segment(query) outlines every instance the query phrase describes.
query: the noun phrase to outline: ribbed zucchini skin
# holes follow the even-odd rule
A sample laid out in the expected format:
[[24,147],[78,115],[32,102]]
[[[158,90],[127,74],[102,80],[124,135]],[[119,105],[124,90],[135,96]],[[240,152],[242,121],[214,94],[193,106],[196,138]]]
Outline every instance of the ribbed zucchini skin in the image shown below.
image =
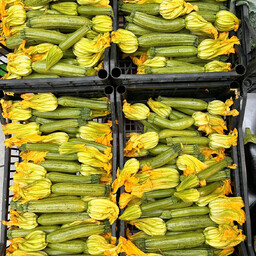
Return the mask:
[[75,162],[61,161],[50,160],[46,160],[46,161],[40,163],[40,165],[44,167],[47,171],[51,172],[57,172],[72,173],[76,173],[80,171],[81,167],[81,165],[80,164]]
[[56,250],[59,250],[70,253],[81,253],[85,251],[86,249],[86,242],[85,242],[81,240],[71,240],[73,241],[69,241],[61,243],[50,243],[49,242],[48,247]]
[[159,15],[159,9],[160,5],[158,4],[125,4],[121,3],[120,5],[119,3],[119,10],[127,13],[131,13],[135,11],[136,11],[151,15]]

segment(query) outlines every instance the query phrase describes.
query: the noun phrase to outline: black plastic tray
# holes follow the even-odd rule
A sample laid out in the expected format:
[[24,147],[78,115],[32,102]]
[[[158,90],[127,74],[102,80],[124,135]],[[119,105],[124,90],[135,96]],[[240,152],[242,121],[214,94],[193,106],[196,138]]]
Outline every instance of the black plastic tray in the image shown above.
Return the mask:
[[[234,71],[226,72],[218,72],[196,73],[175,74],[143,75],[136,75],[137,66],[132,63],[130,58],[122,59],[122,54],[117,44],[112,44],[111,50],[110,67],[110,74],[116,86],[121,85],[129,86],[139,84],[151,84],[157,86],[157,83],[164,83],[168,84],[172,82],[183,81],[181,82],[192,81],[217,81],[221,80],[224,81],[228,81],[233,80],[245,74],[246,68],[245,69],[246,62],[243,49],[240,44],[235,46],[237,55],[231,53],[230,57],[230,61],[234,67]],[[118,0],[113,2],[114,17],[115,17],[113,25],[114,30],[117,30],[119,28],[123,28],[125,23],[124,14],[118,11]],[[241,27],[240,27],[238,32],[241,31]],[[242,7],[238,7],[239,10]],[[239,35],[240,33],[236,33]]]
[[[110,100],[111,106],[111,114],[108,116],[100,118],[96,118],[98,122],[105,122],[108,120],[112,121],[113,143],[112,141],[113,167],[113,180],[117,179],[116,178],[117,162],[118,157],[117,152],[118,147],[117,142],[117,138],[118,134],[117,131],[116,118],[115,99],[114,90],[112,86],[104,87],[106,86],[97,87],[93,88],[84,86],[82,89],[78,90],[74,87],[72,92],[55,91],[54,93],[57,97],[64,96],[73,96],[89,98],[103,97],[107,96]],[[5,220],[9,221],[10,202],[12,198],[13,193],[9,191],[9,186],[13,184],[13,175],[15,171],[14,163],[20,160],[19,157],[19,150],[14,148],[6,148],[5,151],[3,181],[3,190],[1,194],[3,200],[2,205],[2,213],[1,220]],[[9,245],[7,241],[7,227],[1,224],[0,225],[0,255],[4,256],[6,249]],[[116,237],[116,221],[112,225],[112,236]],[[11,120],[5,119],[1,116],[1,123],[4,124],[8,123]],[[15,94],[14,97],[19,99],[20,94]],[[5,95],[7,100],[9,96]],[[30,92],[34,92],[31,89]]]
[[242,194],[244,199],[245,205],[247,222],[245,224],[245,229],[247,237],[246,244],[248,248],[248,252],[250,256],[255,256],[256,254],[254,250],[254,243],[253,238],[256,234],[256,207],[256,192],[255,187],[256,185],[255,180],[256,174],[251,167],[252,163],[252,159],[256,160],[256,155],[253,149],[255,145],[251,143],[244,145],[244,133],[246,127],[251,128],[252,133],[256,134],[256,120],[255,118],[256,114],[255,110],[256,98],[256,78],[251,80],[245,80],[243,83],[243,95],[240,114],[239,125],[239,153],[241,168],[242,188]]
[[[169,86],[160,83],[157,87],[150,85],[137,85],[126,87],[122,85],[117,87],[116,99],[119,128],[119,167],[122,169],[126,160],[123,154],[123,150],[126,140],[125,133],[138,132],[143,132],[143,126],[138,122],[125,119],[122,110],[122,103],[125,98],[130,103],[140,102],[145,103],[150,97],[155,98],[159,96],[172,97],[180,97],[199,98],[208,101],[216,99],[222,100],[224,101],[234,95],[234,91],[230,90],[233,87],[235,87],[235,83],[231,83],[227,81],[225,82],[208,82],[186,83],[174,83]],[[235,164],[237,164],[237,169],[232,171],[231,183],[234,196],[241,196],[241,192],[240,175],[239,171],[241,167],[238,162],[238,150],[236,146],[231,148],[230,152]],[[241,255],[245,256],[249,255],[244,242],[237,246],[235,253],[232,255]],[[238,117],[227,117],[228,130],[238,128]],[[119,225],[120,229],[120,235],[125,237],[125,222],[121,220]],[[235,107],[239,110],[240,100],[235,100]],[[124,188],[120,188],[120,193],[124,192]],[[243,232],[245,233],[245,227],[242,225]]]
[[[109,63],[110,55],[110,48],[106,48],[104,53],[103,68],[99,70],[97,76],[78,77],[60,78],[55,78],[33,79],[22,79],[4,80],[0,80],[0,90],[9,91],[18,93],[19,92],[27,92],[33,90],[33,92],[45,91],[49,91],[53,92],[62,91],[64,92],[71,91],[75,88],[78,90],[86,86],[94,86],[109,85],[109,71],[110,67]],[[7,59],[3,57],[12,51],[7,48],[0,43],[0,64],[7,64]],[[0,67],[0,71],[7,73],[4,69]]]

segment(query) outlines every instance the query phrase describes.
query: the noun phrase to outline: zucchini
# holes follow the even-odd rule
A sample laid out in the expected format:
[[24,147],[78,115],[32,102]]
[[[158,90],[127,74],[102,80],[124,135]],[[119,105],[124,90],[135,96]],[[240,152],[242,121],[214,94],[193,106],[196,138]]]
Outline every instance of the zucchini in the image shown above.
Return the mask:
[[156,15],[156,16],[160,14],[159,10],[160,6],[159,4],[153,4],[155,3],[149,4],[123,4],[122,1],[119,5],[119,10],[127,13],[131,13],[135,11],[136,11],[151,15]]
[[176,108],[187,108],[197,110],[202,110],[206,109],[208,105],[207,102],[204,101],[200,99],[188,98],[174,98],[158,96],[157,101],[161,102],[169,106]]
[[159,32],[170,33],[177,32],[184,28],[185,26],[185,20],[181,18],[179,18],[172,20],[167,20],[163,18],[157,17],[147,14],[137,11],[133,11],[128,18],[128,21],[147,29],[153,30]]
[[34,17],[28,20],[27,25],[28,27],[33,28],[54,29],[59,30],[57,29],[61,29],[76,30],[85,25],[91,26],[91,22],[88,18],[79,16],[59,15],[41,15],[43,16]]
[[[196,56],[197,54],[197,48],[193,46],[173,46],[169,47],[151,47],[147,52],[147,57],[148,55],[151,59],[152,58],[156,56],[173,57],[187,57]],[[186,64],[185,62],[184,64]]]
[[33,229],[28,230],[26,229],[20,229],[22,228],[16,229],[8,229],[7,231],[7,235],[8,239],[21,238],[22,238],[35,231],[39,231],[38,230],[42,231],[46,233],[50,233],[61,228],[58,226],[50,226],[46,225],[48,226],[39,226]]
[[87,122],[81,119],[68,119],[66,120],[62,120],[52,121],[52,122],[40,125],[39,130],[44,133],[50,133],[56,131],[61,131],[64,129],[72,128],[76,128],[80,126],[86,125]]
[[65,252],[61,250],[56,250],[48,247],[44,249],[44,252],[47,253],[48,256],[91,256],[87,254],[77,254],[73,253],[73,254],[70,252]]
[[198,37],[194,35],[183,34],[155,33],[151,33],[149,34],[140,36],[138,39],[138,43],[140,47],[146,47],[144,48],[155,47],[176,46],[193,46],[197,47],[198,43]]
[[219,181],[227,179],[230,179],[231,177],[230,173],[230,169],[225,169],[221,171],[220,171],[213,175],[207,178],[206,181],[208,183],[212,182]]
[[157,125],[161,127],[173,130],[182,130],[188,128],[193,125],[194,121],[194,120],[192,117],[184,118],[176,120],[171,121],[161,117],[153,113],[150,113],[150,115],[147,120],[148,120],[149,123]]
[[86,184],[66,183],[57,183],[53,185],[52,186],[52,192],[59,195],[71,195],[84,196],[103,197],[109,196],[110,188],[108,185],[96,184]]
[[207,179],[208,178],[220,171],[226,167],[232,164],[233,162],[233,160],[229,157],[225,157],[225,159],[205,169],[197,174],[197,177],[201,180]]
[[145,120],[140,120],[140,121],[144,126],[144,128],[145,130],[145,126],[148,130],[154,131],[158,133],[161,131],[161,128],[157,126],[158,125],[151,124]]
[[191,116],[195,113],[193,112],[197,112],[196,111],[195,109],[192,109],[180,107],[178,109],[178,107],[175,109],[179,110],[179,111]]
[[68,96],[64,96],[59,98],[58,99],[58,105],[60,105],[66,107],[85,108],[87,108],[95,110],[108,110],[109,108],[109,104],[107,101],[103,100],[92,99],[88,99],[77,97]]
[[200,2],[193,2],[193,6],[194,5],[198,6],[200,12],[201,11],[207,11],[218,12],[220,10],[220,6],[217,4],[210,3]]
[[92,6],[86,5],[88,6],[80,6],[77,8],[77,12],[81,15],[88,16],[105,15],[107,15],[113,17],[113,11],[111,6]]
[[47,235],[47,239],[46,239],[48,243],[59,243],[67,241],[76,239],[77,238],[81,238],[88,237],[92,235],[100,234],[110,232],[111,228],[109,222],[103,222],[105,223],[97,224],[82,224],[60,229],[53,232]]
[[210,183],[210,184],[197,189],[200,194],[200,197],[206,196],[210,194],[219,187],[223,185],[224,184],[223,181],[215,181],[217,182]]
[[178,250],[164,251],[162,252],[164,256],[199,256],[197,255],[204,256],[214,256],[214,249],[210,248],[198,248],[199,247],[195,248],[182,250]]
[[159,189],[161,190],[150,191],[143,194],[142,198],[147,200],[154,199],[159,199],[163,198],[170,197],[174,194],[175,190],[173,189]]
[[57,110],[46,112],[41,112],[36,110],[32,110],[32,115],[43,118],[56,119],[77,119],[81,118],[86,120],[90,120],[90,114],[91,112],[89,108],[73,108],[64,107],[60,108],[55,109]]
[[154,252],[159,252],[159,248],[161,248],[161,251],[166,251],[179,249],[183,249],[197,247],[201,245],[205,242],[205,238],[203,234],[204,233],[194,232],[187,232],[182,234],[178,234],[175,236],[156,236],[149,238],[142,238],[138,239],[134,242],[137,247],[144,252],[149,252],[147,253]]
[[60,76],[52,74],[42,74],[34,73],[32,74],[31,74],[27,76],[22,78],[23,79],[42,79],[46,78],[44,79],[49,78],[60,78]]
[[159,167],[160,167],[166,164],[177,157],[182,151],[180,144],[176,144],[171,148],[158,155],[157,156],[146,159],[139,161],[140,165],[140,169],[141,169],[145,166],[152,167],[153,169]]
[[153,31],[152,30],[143,28],[135,24],[128,22],[127,22],[125,26],[125,29],[130,31],[137,36],[149,34],[147,33],[153,33]]
[[[30,39],[37,40],[48,43],[57,44],[61,43],[62,41],[66,39],[67,35],[64,34],[60,32],[51,30],[42,29],[28,28],[24,28],[24,29],[20,31],[20,32],[22,39],[26,40]],[[47,17],[49,17],[48,15]]]
[[41,225],[59,225],[71,223],[77,221],[84,221],[90,219],[90,216],[85,212],[80,212],[78,213],[74,212],[72,213],[48,213],[42,214],[38,217],[37,222]]
[[46,160],[50,160],[65,161],[76,161],[77,159],[77,154],[61,155],[58,153],[56,153],[48,152],[45,157]]
[[51,172],[46,174],[46,178],[48,178],[52,183],[56,183],[60,182],[65,183],[70,183],[87,184],[99,184],[100,180],[100,176],[99,175],[81,176],[70,174],[66,174],[55,172]]
[[59,151],[59,146],[55,144],[49,143],[26,143],[28,144],[24,144],[18,148],[22,151],[47,151],[53,153],[58,153]]
[[73,138],[68,141],[71,142],[72,142],[80,144],[84,144],[85,146],[89,146],[97,148],[99,151],[104,152],[105,149],[109,148],[108,146],[98,143],[90,141],[83,140],[82,138]]
[[169,146],[171,146],[178,143],[181,143],[185,145],[208,145],[209,143],[209,139],[206,137],[199,137],[201,136],[193,137],[187,137],[183,136],[185,137],[172,137],[166,138],[167,144]]
[[60,213],[77,212],[82,212],[87,210],[87,205],[88,204],[83,201],[78,199],[76,200],[63,200],[61,201],[57,199],[55,200],[50,200],[44,199],[36,201],[31,201],[27,203],[23,204],[21,204],[18,202],[11,201],[11,207],[19,212],[25,212],[46,213],[55,213],[62,212]]
[[211,226],[217,226],[217,224],[210,219],[209,215],[201,215],[203,216],[198,216],[182,217],[174,218],[166,222],[167,229],[170,231],[175,231],[173,232],[180,231],[191,231],[196,230],[201,228],[205,228]]
[[74,253],[81,253],[85,251],[87,247],[86,242],[85,242],[81,240],[71,240],[73,241],[68,241],[60,243],[50,243],[47,245],[48,247],[56,250],[60,250],[65,252]]
[[201,10],[203,11],[199,11],[198,14],[202,16],[203,18],[209,22],[214,23],[216,19],[216,12],[207,10]]
[[189,136],[190,137],[195,137],[200,136],[200,133],[197,131],[181,130],[174,130],[164,129],[159,132],[159,139],[164,139],[170,137],[176,137],[180,136],[185,137]]
[[145,67],[145,74],[170,74],[187,73],[201,73],[205,72],[205,68],[200,66],[194,65],[191,67],[190,65],[189,69],[184,66],[180,66],[164,67],[155,68],[149,67]]
[[81,170],[81,166],[79,163],[66,161],[59,161],[51,160],[47,160],[45,161],[40,163],[40,165],[44,167],[48,172],[57,172],[72,173],[76,173],[80,171]]

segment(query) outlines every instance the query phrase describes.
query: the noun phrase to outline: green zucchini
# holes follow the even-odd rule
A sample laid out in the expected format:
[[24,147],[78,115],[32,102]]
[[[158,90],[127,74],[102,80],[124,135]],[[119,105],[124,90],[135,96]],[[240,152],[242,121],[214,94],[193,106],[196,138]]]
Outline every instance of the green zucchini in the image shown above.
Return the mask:
[[160,5],[158,4],[153,4],[155,3],[149,4],[123,4],[122,1],[119,5],[119,10],[127,13],[131,13],[135,11],[136,11],[151,15],[159,15],[159,11]]
[[57,153],[48,152],[45,157],[46,160],[50,160],[65,161],[76,161],[77,159],[77,154],[59,155],[61,154]]
[[76,253],[81,253],[85,251],[87,247],[86,242],[85,242],[81,240],[71,240],[73,241],[68,241],[60,243],[50,243],[47,245],[48,247],[56,250],[60,250],[65,252]]
[[60,108],[57,108],[56,110],[48,112],[41,112],[36,110],[32,110],[32,114],[35,116],[44,118],[55,119],[78,119],[80,118],[90,120],[90,114],[91,112],[89,108],[75,108],[64,107]]
[[182,234],[178,234],[175,236],[156,236],[149,238],[141,238],[137,240],[134,242],[136,246],[144,252],[149,252],[147,253],[154,252],[159,252],[159,248],[161,248],[161,251],[166,251],[179,249],[183,249],[197,247],[201,245],[205,242],[205,238],[203,234],[204,233],[194,232],[187,232]]
[[148,129],[149,130],[156,131],[158,134],[161,130],[161,128],[156,125],[152,124],[151,124],[145,120],[140,120],[140,121],[144,126],[144,130],[146,126]]
[[215,182],[214,182],[200,188],[198,188],[198,192],[200,193],[200,197],[206,196],[210,194],[219,187],[223,185],[224,184],[223,181],[217,181]]
[[[25,40],[31,39],[35,40],[39,40],[43,42],[49,43],[58,44],[64,40],[66,39],[67,35],[64,34],[60,32],[56,31],[43,29],[29,28],[24,28],[24,29],[20,31],[21,37]],[[49,17],[48,15],[47,17]]]
[[47,235],[47,242],[50,243],[59,243],[80,238],[88,237],[92,235],[100,234],[110,232],[110,226],[109,222],[105,222],[101,224],[82,224],[60,229],[53,232]]
[[231,177],[230,173],[230,169],[225,169],[221,171],[220,171],[213,175],[207,178],[206,181],[208,183],[212,182],[219,181],[227,179],[230,179]]
[[70,142],[74,142],[80,144],[84,144],[85,146],[89,146],[97,148],[99,151],[104,152],[104,150],[108,148],[108,146],[98,143],[90,141],[83,140],[82,138],[73,138],[68,141]]
[[194,109],[193,109],[178,107],[180,108],[175,108],[178,110],[181,112],[182,112],[188,115],[192,116],[194,112],[198,111]]
[[170,197],[174,194],[175,190],[173,189],[161,189],[159,190],[151,191],[144,193],[142,198],[147,200],[152,199],[159,199],[163,198]]
[[128,19],[128,21],[140,26],[144,28],[160,32],[171,33],[179,31],[185,27],[185,20],[181,18],[177,18],[173,20],[167,20],[163,18],[157,17],[137,11],[133,11],[130,15]]
[[151,47],[147,52],[147,56],[152,57],[158,56],[171,57],[189,57],[197,55],[197,48],[193,46],[172,46],[170,47]]
[[45,161],[40,163],[40,165],[44,167],[48,172],[57,172],[72,173],[76,173],[80,171],[81,170],[81,166],[79,163],[66,161],[59,161],[51,160],[47,160]]
[[25,77],[22,78],[25,79],[37,79],[52,78],[60,78],[60,76],[52,74],[43,74],[33,73]]
[[198,248],[194,248],[182,250],[178,250],[164,251],[162,252],[164,256],[200,256],[215,256],[214,249],[210,248],[200,248],[196,247]]
[[154,124],[167,129],[176,130],[182,130],[188,128],[193,125],[194,121],[194,120],[192,117],[184,118],[177,120],[171,121],[161,117],[153,113],[150,113],[150,115],[147,120],[149,123]]
[[202,16],[203,18],[209,22],[214,23],[216,19],[216,12],[207,10],[201,10],[203,11],[199,11],[198,14]]
[[208,105],[207,102],[204,101],[200,99],[188,98],[174,98],[158,96],[157,101],[161,102],[169,106],[176,108],[187,108],[197,110],[202,110],[206,109]]
[[53,183],[69,183],[88,184],[99,184],[100,180],[100,176],[99,175],[81,176],[70,174],[66,174],[55,172],[51,172],[46,174],[46,178],[48,178]]
[[71,195],[84,196],[103,197],[109,196],[110,188],[108,185],[96,184],[86,184],[66,183],[57,183],[53,185],[52,186],[52,192],[59,195]]
[[82,212],[76,213],[78,212],[75,212],[71,213],[48,213],[42,214],[38,217],[37,222],[41,225],[59,225],[66,224],[77,221],[84,221],[90,219],[90,217],[86,212]]
[[130,31],[137,36],[145,35],[149,33],[153,33],[153,31],[152,30],[143,28],[135,24],[128,22],[127,22],[125,26],[125,29]]
[[182,136],[187,137],[187,136],[191,137],[195,137],[200,136],[200,133],[197,131],[181,130],[174,130],[164,129],[159,132],[159,138],[162,139],[170,137],[175,137]]
[[149,67],[145,67],[145,74],[156,74],[154,75],[161,74],[171,74],[188,73],[201,73],[205,72],[203,67],[195,65],[194,64],[192,68],[190,65],[189,69],[185,68],[185,66],[181,66],[163,67],[155,68]]
[[88,16],[105,15],[107,15],[113,17],[113,12],[112,7],[108,6],[92,6],[88,5],[86,6],[80,6],[77,8],[77,12],[81,15]]
[[174,159],[182,152],[180,144],[176,144],[178,145],[174,145],[173,147],[158,155],[157,156],[146,159],[140,161],[140,169],[141,169],[145,166],[150,166],[154,169],[155,168],[160,167],[166,164],[173,159]]
[[177,46],[193,46],[197,47],[198,43],[198,37],[194,35],[183,34],[157,33],[151,33],[149,34],[140,36],[138,39],[138,43],[140,47],[147,47],[145,48],[154,47],[158,47]]
[[187,145],[208,145],[209,143],[209,139],[206,137],[202,137],[198,136],[196,137],[192,137],[186,136],[188,137],[183,136],[185,137],[172,137],[166,138],[167,144],[169,146],[171,146],[175,144],[180,143]]
[[49,197],[45,198],[44,197],[44,201],[52,201],[61,200],[59,201],[64,200],[80,200],[80,197],[76,196],[60,196],[56,194],[52,193]]
[[61,250],[51,249],[53,248],[46,247],[44,250],[45,254],[46,252],[48,256],[89,256],[91,255],[83,254],[78,254],[69,252],[65,252]]
[[220,10],[220,6],[217,4],[210,3],[206,3],[202,1],[203,2],[193,2],[193,6],[194,5],[198,6],[200,12],[201,11],[207,11],[218,12]]
[[26,143],[28,144],[24,144],[18,148],[22,151],[47,151],[53,153],[58,153],[59,151],[59,146],[55,144],[49,143]]
[[26,229],[20,229],[22,228],[16,229],[8,229],[7,231],[7,235],[8,239],[20,238],[24,237],[33,232],[38,230],[43,231],[46,233],[50,233],[61,228],[58,226],[50,226],[46,225],[48,226],[39,226],[33,229],[28,230]]
[[45,213],[55,213],[62,212],[60,213],[77,212],[82,212],[87,210],[87,203],[81,200],[63,200],[61,201],[57,199],[55,200],[47,200],[42,199],[42,200],[27,202],[29,203],[21,204],[21,203],[16,201],[16,202],[12,201],[11,204],[12,209],[16,210],[19,212],[26,212]]
[[217,226],[217,224],[210,219],[209,215],[203,215],[201,216],[180,217],[171,219],[166,222],[167,229],[170,231],[175,231],[173,232],[180,231],[191,231],[196,230],[201,228],[205,228],[211,226]]
[[90,26],[91,22],[88,18],[79,16],[59,15],[44,15],[40,16],[34,17],[28,20],[27,25],[28,27],[33,28],[54,29],[61,29],[76,30],[83,26],[83,25],[87,25]]

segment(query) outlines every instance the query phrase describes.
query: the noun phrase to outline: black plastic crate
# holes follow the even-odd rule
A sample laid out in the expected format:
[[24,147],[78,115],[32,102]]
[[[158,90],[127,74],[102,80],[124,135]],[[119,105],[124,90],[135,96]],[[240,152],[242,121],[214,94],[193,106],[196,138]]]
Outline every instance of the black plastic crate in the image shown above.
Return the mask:
[[244,199],[246,212],[246,217],[247,221],[245,224],[245,229],[247,237],[246,243],[248,248],[248,252],[250,256],[255,256],[256,254],[254,247],[254,236],[256,236],[256,198],[256,169],[252,162],[256,160],[256,144],[250,143],[244,145],[244,140],[245,128],[250,128],[252,133],[256,134],[256,120],[255,118],[256,114],[255,110],[256,98],[256,79],[252,79],[250,80],[245,80],[243,83],[243,95],[240,114],[239,125],[239,154],[241,167],[242,189],[242,194]]
[[[86,87],[86,86],[81,89],[77,90],[76,88],[73,88],[72,92],[58,91],[54,92],[55,96],[59,97],[64,96],[72,96],[88,98],[108,97],[110,100],[111,112],[108,116],[95,119],[92,119],[101,122],[105,122],[109,120],[112,121],[112,130],[113,134],[112,149],[113,160],[112,167],[113,173],[112,171],[113,180],[117,179],[116,178],[117,162],[118,157],[117,154],[118,150],[117,145],[117,140],[118,132],[117,134],[116,116],[115,101],[114,90],[112,86],[104,87],[106,86],[90,87]],[[15,171],[14,163],[20,161],[19,155],[20,151],[16,148],[5,148],[5,152],[3,176],[3,190],[1,194],[3,200],[2,205],[2,213],[1,220],[5,220],[9,221],[10,202],[11,202],[13,193],[9,190],[9,186],[13,184],[13,175]],[[0,255],[4,256],[6,249],[9,245],[7,239],[7,227],[1,224],[0,225]],[[117,225],[115,221],[112,225],[112,236],[116,238]],[[6,95],[4,98],[7,99],[11,98],[20,99],[20,94],[24,93],[21,89],[20,92],[11,97]],[[9,119],[4,119],[1,114],[1,123],[4,124],[11,122]],[[23,89],[25,93],[28,90]],[[34,92],[32,89],[28,92]]]
[[[100,86],[109,84],[109,71],[110,67],[109,63],[110,55],[110,48],[106,48],[104,53],[103,68],[99,70],[97,76],[74,77],[60,78],[55,78],[33,79],[22,79],[4,80],[0,80],[0,90],[9,91],[18,93],[19,92],[26,92],[31,91],[35,92],[48,91],[55,92],[61,91],[65,92],[74,90],[74,88],[78,90],[86,86]],[[0,65],[7,65],[7,60],[5,57],[13,50],[7,49],[4,45],[0,44]],[[4,68],[0,66],[0,72],[8,73]],[[0,74],[0,78],[2,77]]]
[[[116,86],[120,85],[129,86],[136,84],[152,84],[163,83],[170,84],[171,82],[202,81],[227,81],[236,79],[240,77],[245,74],[246,67],[245,69],[246,62],[243,48],[239,45],[235,45],[236,54],[231,54],[229,60],[234,68],[234,70],[229,72],[215,72],[195,73],[173,74],[164,74],[154,75],[150,74],[144,75],[136,75],[137,67],[132,61],[129,57],[122,59],[122,53],[117,44],[112,44],[111,50],[110,67],[110,74]],[[125,17],[124,13],[118,11],[118,0],[113,2],[114,17],[115,17],[113,25],[114,30],[117,30],[119,28],[124,28],[125,22]],[[237,35],[242,34],[240,25]],[[236,8],[240,9],[241,7]]]
[[[141,123],[137,121],[132,121],[124,118],[122,110],[122,103],[124,99],[129,103],[146,103],[150,97],[155,98],[159,96],[170,97],[198,98],[207,101],[215,100],[216,99],[225,101],[227,99],[231,97],[235,98],[235,92],[237,89],[233,90],[231,89],[239,84],[227,82],[213,82],[179,83],[173,83],[169,86],[160,83],[156,86],[152,85],[135,85],[126,87],[122,85],[117,87],[116,99],[119,128],[119,165],[120,169],[123,168],[126,159],[123,154],[123,149],[127,140],[126,133],[137,132],[143,133],[143,127]],[[235,196],[241,196],[241,187],[244,184],[240,184],[240,172],[241,166],[238,161],[238,149],[236,145],[229,150],[235,164],[237,164],[237,168],[231,172],[231,182],[233,194]],[[238,117],[227,117],[226,119],[228,130],[233,130],[234,128],[238,128]],[[231,255],[247,256],[248,254],[245,244],[245,241],[236,247],[235,253]],[[125,236],[125,230],[126,226],[124,221],[120,221],[119,227],[120,236]],[[240,99],[235,101],[235,108],[239,110],[240,104]],[[245,225],[239,226],[245,235],[246,233]],[[123,186],[120,190],[120,194],[124,192]],[[136,229],[132,228],[132,232],[136,232]]]

